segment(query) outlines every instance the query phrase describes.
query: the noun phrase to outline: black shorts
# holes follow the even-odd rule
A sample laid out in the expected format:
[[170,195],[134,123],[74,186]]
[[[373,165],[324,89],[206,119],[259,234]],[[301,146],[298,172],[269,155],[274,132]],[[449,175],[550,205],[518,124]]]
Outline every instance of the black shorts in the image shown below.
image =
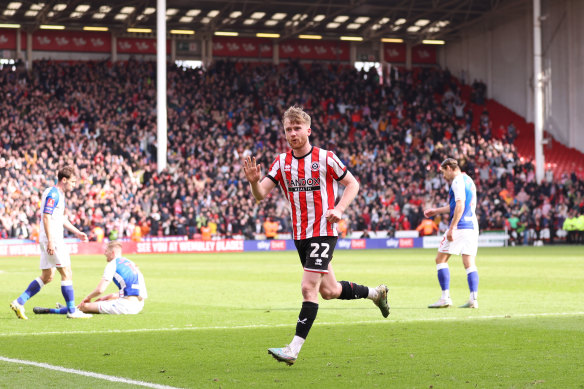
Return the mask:
[[316,237],[300,240],[295,240],[294,242],[299,254],[300,260],[305,271],[320,273],[324,274],[328,273],[328,265],[332,259],[334,250],[337,242],[338,237],[334,236],[324,236],[322,237]]

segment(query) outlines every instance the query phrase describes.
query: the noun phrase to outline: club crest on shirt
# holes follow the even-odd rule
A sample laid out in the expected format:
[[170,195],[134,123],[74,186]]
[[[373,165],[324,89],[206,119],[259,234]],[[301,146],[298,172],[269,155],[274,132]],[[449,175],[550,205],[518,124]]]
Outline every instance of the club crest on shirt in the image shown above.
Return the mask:
[[311,170],[314,171],[318,171],[320,167],[320,164],[317,162],[313,162],[311,166]]

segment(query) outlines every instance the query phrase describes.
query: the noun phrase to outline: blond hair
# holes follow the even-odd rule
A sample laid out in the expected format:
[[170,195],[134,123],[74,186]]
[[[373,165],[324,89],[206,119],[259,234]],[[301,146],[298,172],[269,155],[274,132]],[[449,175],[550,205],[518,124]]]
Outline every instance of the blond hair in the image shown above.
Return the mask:
[[121,250],[122,248],[122,243],[118,241],[109,241],[106,247],[109,250],[113,250],[117,249]]
[[309,128],[311,124],[311,118],[301,107],[295,106],[290,106],[285,112],[282,119],[282,125],[287,119],[291,123],[302,123],[307,124]]

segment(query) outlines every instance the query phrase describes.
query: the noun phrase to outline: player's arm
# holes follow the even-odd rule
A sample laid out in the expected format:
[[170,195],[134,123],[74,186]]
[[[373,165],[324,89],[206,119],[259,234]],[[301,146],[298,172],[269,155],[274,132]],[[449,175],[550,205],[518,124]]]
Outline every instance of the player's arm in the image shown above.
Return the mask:
[[87,303],[91,302],[92,299],[102,294],[103,294],[110,282],[111,281],[104,278],[102,278],[95,289],[82,300],[83,303]]
[[456,201],[456,205],[453,214],[452,220],[451,220],[449,228],[446,234],[448,240],[451,241],[453,240],[452,235],[454,229],[457,225],[461,218],[464,210],[464,200],[461,199]]
[[435,208],[431,208],[424,210],[424,216],[428,218],[444,213],[448,213],[450,210],[449,206],[442,206],[444,207]]
[[118,299],[119,297],[119,292],[115,292],[117,293],[112,293],[101,297],[95,300],[95,302],[104,301],[115,299]]
[[341,220],[342,215],[353,200],[356,196],[359,190],[359,183],[352,174],[352,173],[347,170],[345,175],[342,180],[338,181],[345,186],[345,189],[342,196],[338,203],[333,210],[327,210],[325,216],[328,222],[332,223],[336,223]]
[[55,249],[52,235],[52,231],[50,228],[51,219],[51,215],[47,213],[43,213],[42,220],[42,221],[47,239],[48,242],[47,247],[47,253],[50,255],[54,255],[54,249]]
[[66,218],[63,224],[63,225],[66,229],[72,233],[79,239],[84,242],[88,241],[88,239],[87,235],[83,232],[82,232],[77,228]]
[[253,158],[248,156],[244,161],[243,168],[247,179],[250,183],[251,188],[254,198],[258,201],[263,200],[271,191],[276,185],[275,182],[270,179],[261,179],[261,164],[256,164],[256,159],[254,156]]

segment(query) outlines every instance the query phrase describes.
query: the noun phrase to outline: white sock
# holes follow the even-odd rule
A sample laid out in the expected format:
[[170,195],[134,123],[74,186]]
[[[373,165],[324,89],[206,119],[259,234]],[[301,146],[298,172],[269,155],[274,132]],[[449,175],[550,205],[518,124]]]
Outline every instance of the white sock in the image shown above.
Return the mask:
[[447,290],[442,290],[442,294],[441,299],[445,300],[450,298],[449,291],[449,289],[445,289]]
[[292,356],[297,357],[305,341],[305,339],[295,335],[289,346],[294,355]]
[[36,280],[38,284],[39,284],[41,288],[45,285],[41,278],[39,277],[37,277]]
[[474,292],[470,292],[470,300],[477,300],[478,298],[478,291]]
[[378,297],[378,293],[376,289],[374,288],[368,287],[368,294],[367,298],[373,300],[374,300]]

